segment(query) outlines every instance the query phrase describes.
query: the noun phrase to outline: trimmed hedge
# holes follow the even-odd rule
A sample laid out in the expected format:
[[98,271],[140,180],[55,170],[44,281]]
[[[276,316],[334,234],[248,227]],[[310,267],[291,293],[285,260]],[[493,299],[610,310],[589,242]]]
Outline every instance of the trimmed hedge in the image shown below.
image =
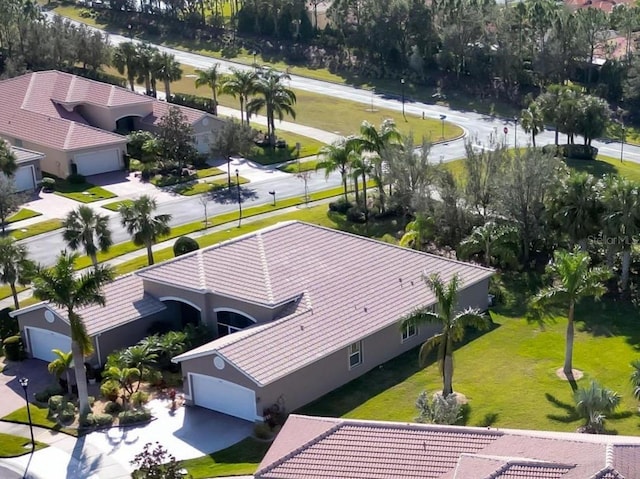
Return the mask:
[[85,417],[81,418],[80,423],[81,427],[100,427],[109,426],[113,423],[114,419],[112,415],[108,414],[92,413],[88,413]]
[[124,411],[119,413],[118,417],[120,425],[133,424],[147,421],[151,419],[151,413],[147,410],[141,409],[139,410],[134,410]]
[[587,160],[595,160],[598,154],[598,149],[590,145],[578,144],[563,144],[561,145],[545,145],[542,149],[545,153],[572,159]]
[[4,354],[7,359],[11,361],[19,361],[23,359],[24,353],[22,341],[20,336],[16,335],[14,336],[10,336],[3,340],[3,348]]
[[182,93],[174,93],[169,101],[170,102],[178,105],[185,106],[197,109],[213,114],[214,110],[214,104],[212,98],[202,97],[190,94]]
[[191,237],[185,236],[180,236],[176,241],[173,246],[174,257],[175,256],[177,257],[199,249],[199,245],[197,241]]

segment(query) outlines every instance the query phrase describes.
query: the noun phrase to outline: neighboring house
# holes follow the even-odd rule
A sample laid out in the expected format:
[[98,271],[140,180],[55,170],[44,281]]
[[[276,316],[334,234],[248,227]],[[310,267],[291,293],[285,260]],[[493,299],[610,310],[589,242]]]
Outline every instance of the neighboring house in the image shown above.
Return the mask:
[[637,478],[640,470],[640,438],[633,437],[524,430],[517,430],[340,419],[290,415],[287,421],[260,464],[254,478],[259,479],[321,479],[325,478],[384,479],[416,478],[425,479],[626,479]]
[[[182,367],[186,398],[190,403],[252,421],[263,416],[264,410],[282,401],[288,410],[293,410],[323,395],[421,343],[437,330],[426,327],[400,329],[400,319],[417,307],[435,305],[435,297],[422,279],[423,274],[439,273],[446,282],[457,273],[463,281],[458,308],[487,308],[489,269],[404,248],[347,233],[299,222],[280,224],[140,270],[126,280],[136,285],[136,294],[114,283],[106,289],[116,291],[113,304],[109,298],[105,308],[93,307],[79,313],[91,324],[98,323],[101,328],[89,327],[90,334],[101,331],[99,355],[103,358],[108,352],[104,337],[130,342],[137,340],[142,329],[136,325],[135,334],[127,333],[142,315],[130,309],[124,315],[119,309],[143,295],[157,306],[148,318],[148,323],[165,317],[179,324],[201,321],[219,334],[220,338],[174,358]],[[52,308],[42,303],[11,313],[19,317],[20,329],[35,328],[41,331],[55,331],[43,319],[43,310]],[[107,334],[115,321],[127,334],[126,338],[117,331]],[[56,332],[64,334],[69,326],[58,320]],[[43,355],[53,343],[47,343]],[[125,346],[110,343],[111,348]],[[167,311],[158,310],[163,303]],[[28,332],[26,342],[32,341]]]
[[44,154],[37,152],[11,146],[11,152],[16,156],[17,169],[13,176],[16,192],[28,192],[36,190],[42,178],[41,163],[44,158]]
[[[116,86],[57,71],[45,71],[26,74],[0,82],[0,97],[4,98],[0,112],[0,136],[14,145],[43,153],[42,167],[44,171],[63,178],[75,171],[85,176],[123,169],[127,141],[126,137],[114,131],[127,132],[138,129],[155,130],[162,116],[167,112],[169,105],[153,98]],[[208,153],[211,130],[223,121],[205,112],[175,105],[184,112],[195,131],[194,143],[200,153]]]

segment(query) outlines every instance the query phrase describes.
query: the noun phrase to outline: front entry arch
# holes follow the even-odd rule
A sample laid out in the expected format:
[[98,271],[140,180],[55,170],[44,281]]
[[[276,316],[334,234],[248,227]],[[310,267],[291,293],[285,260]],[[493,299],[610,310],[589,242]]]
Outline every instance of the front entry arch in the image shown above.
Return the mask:
[[181,328],[183,328],[188,324],[192,324],[196,325],[200,323],[202,319],[201,312],[201,308],[192,302],[176,297],[169,296],[159,298],[167,307],[169,318],[170,320]]

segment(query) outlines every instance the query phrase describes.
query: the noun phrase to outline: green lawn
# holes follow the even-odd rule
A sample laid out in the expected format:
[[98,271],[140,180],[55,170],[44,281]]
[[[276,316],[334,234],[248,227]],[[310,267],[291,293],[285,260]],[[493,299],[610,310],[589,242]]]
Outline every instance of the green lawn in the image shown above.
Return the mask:
[[[30,408],[32,422],[34,425],[62,432],[73,436],[77,436],[78,432],[76,429],[66,428],[53,421],[48,418],[48,408],[39,406],[31,403]],[[10,422],[25,424],[29,424],[26,405],[21,408],[0,419],[0,420]]]
[[[276,134],[279,139],[283,139],[287,144],[287,148],[277,148],[275,149],[253,146],[247,156],[247,158],[263,165],[270,165],[285,162],[296,158],[296,144],[300,142],[301,148],[299,153],[299,158],[305,158],[311,156],[317,155],[319,151],[325,144],[317,140],[294,133],[281,130],[277,130]],[[258,130],[264,130],[265,127],[252,123],[252,127]]]
[[83,203],[88,203],[116,197],[116,195],[101,187],[93,185],[89,183],[74,184],[62,179],[56,179],[55,188],[55,194]]
[[[176,192],[184,196],[190,196],[210,192],[219,189],[228,187],[228,179],[225,177],[210,181],[204,182],[194,182],[177,186],[175,189]],[[249,183],[248,179],[240,176],[238,179],[241,185]],[[236,186],[236,179],[234,175],[232,178],[232,185]]]
[[[0,458],[6,458],[20,456],[31,452],[31,439],[2,433],[0,433]],[[47,447],[47,444],[41,443],[36,441],[35,446],[35,450],[38,450]]]
[[21,240],[30,237],[49,232],[53,231],[62,227],[62,222],[58,219],[52,219],[36,223],[16,230],[10,231],[10,235],[17,240]]
[[315,171],[319,160],[311,160],[307,161],[303,161],[290,163],[279,167],[278,169],[284,172],[294,174],[302,172],[311,171]]
[[181,466],[187,469],[190,475],[194,479],[200,479],[213,477],[239,475],[250,475],[255,472],[259,463],[266,453],[271,444],[269,442],[261,441],[252,438],[248,438],[226,449],[201,457],[180,462]]
[[220,175],[224,173],[224,171],[219,168],[215,167],[209,167],[205,168],[197,169],[197,171],[196,175],[198,179],[214,176]]
[[125,205],[129,206],[133,204],[133,200],[127,199],[126,200],[114,201],[116,202],[109,203],[102,205],[102,208],[104,208],[111,211],[119,211],[120,207],[124,205]]
[[9,217],[6,222],[8,224],[13,223],[34,217],[41,216],[42,214],[26,208],[21,208],[19,211]]
[[[0,299],[4,299],[10,297],[12,294],[10,286],[6,284],[2,284],[2,286],[0,286]],[[16,285],[16,290],[17,288],[18,293],[27,289],[27,288],[22,286]]]
[[[508,283],[508,304],[500,306],[491,315],[496,327],[458,348],[455,354],[454,390],[465,394],[470,402],[463,422],[467,425],[551,430],[573,432],[581,425],[573,409],[572,391],[568,382],[559,379],[555,372],[563,363],[565,321],[561,319],[542,327],[524,320],[522,306],[537,289],[535,280],[531,280],[531,286],[525,284],[528,276],[521,274],[518,280]],[[611,433],[637,435],[640,422],[637,401],[633,398],[629,380],[631,361],[638,358],[640,339],[636,323],[640,309],[627,303],[603,301],[599,303],[587,302],[577,309],[578,319],[573,366],[584,371],[585,377],[578,382],[578,386],[585,386],[592,378],[621,394],[624,400],[616,413],[607,419],[606,426]],[[416,348],[301,409],[298,413],[394,421],[413,421],[416,416],[415,400],[421,391],[435,392],[442,388],[438,367],[433,360],[423,371],[418,368]]]

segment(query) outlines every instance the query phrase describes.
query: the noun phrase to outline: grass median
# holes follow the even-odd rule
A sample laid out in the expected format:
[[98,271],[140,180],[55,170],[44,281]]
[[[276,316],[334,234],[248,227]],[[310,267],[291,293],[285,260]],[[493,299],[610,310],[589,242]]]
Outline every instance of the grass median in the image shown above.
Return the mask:
[[6,221],[7,224],[13,223],[40,216],[43,214],[26,208],[20,208],[17,212],[9,217]]
[[[0,433],[0,458],[8,458],[20,456],[31,452],[31,440],[28,438],[2,433]],[[47,447],[47,444],[35,441],[35,450],[39,450]]]
[[49,232],[56,230],[62,227],[62,222],[58,219],[50,219],[52,220],[47,220],[30,225],[23,228],[13,230],[8,233],[16,240],[22,240],[30,237]]

